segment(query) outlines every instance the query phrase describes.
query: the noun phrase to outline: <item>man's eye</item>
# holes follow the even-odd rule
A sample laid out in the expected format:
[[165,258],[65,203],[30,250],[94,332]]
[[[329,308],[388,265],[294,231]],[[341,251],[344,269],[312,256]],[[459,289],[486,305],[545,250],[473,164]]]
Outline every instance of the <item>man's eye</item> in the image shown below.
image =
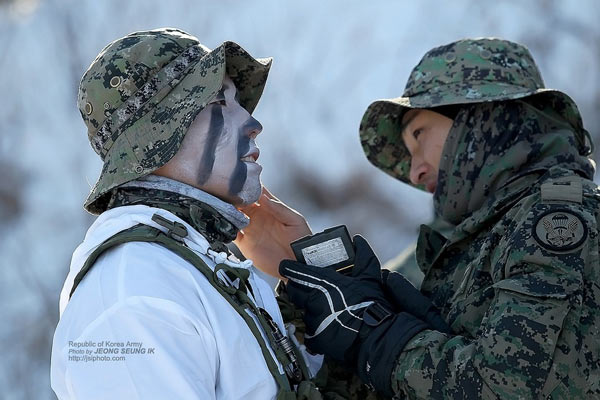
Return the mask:
[[413,131],[413,136],[415,139],[419,139],[418,138],[422,132],[422,129],[417,129]]

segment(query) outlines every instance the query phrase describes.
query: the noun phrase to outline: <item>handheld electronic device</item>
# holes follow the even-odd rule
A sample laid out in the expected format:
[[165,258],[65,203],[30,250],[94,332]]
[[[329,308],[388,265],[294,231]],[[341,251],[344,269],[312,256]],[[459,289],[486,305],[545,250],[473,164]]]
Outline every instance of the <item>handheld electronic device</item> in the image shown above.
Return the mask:
[[345,225],[333,227],[316,234],[298,239],[290,244],[295,256],[298,261],[312,266],[333,268],[337,271],[344,274],[350,274],[354,261],[355,254],[353,244]]

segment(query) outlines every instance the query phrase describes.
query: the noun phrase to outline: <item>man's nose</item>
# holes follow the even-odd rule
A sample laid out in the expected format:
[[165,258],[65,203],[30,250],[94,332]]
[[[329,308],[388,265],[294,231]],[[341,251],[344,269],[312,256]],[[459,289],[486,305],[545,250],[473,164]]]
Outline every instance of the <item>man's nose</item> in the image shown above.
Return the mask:
[[429,169],[428,164],[423,160],[419,157],[411,157],[411,167],[409,177],[411,182],[415,185],[423,184],[427,173]]
[[250,115],[249,119],[247,121],[244,126],[244,133],[249,136],[249,137],[254,138],[259,134],[262,132],[263,128],[262,124],[260,122]]

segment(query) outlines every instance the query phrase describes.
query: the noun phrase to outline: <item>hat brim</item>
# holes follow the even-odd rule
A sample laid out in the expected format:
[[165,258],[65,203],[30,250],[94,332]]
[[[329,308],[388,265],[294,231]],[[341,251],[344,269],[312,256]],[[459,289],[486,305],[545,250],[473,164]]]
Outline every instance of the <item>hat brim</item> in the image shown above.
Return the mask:
[[591,141],[589,133],[584,129],[581,116],[574,101],[566,94],[557,90],[544,88],[531,91],[523,91],[523,88],[509,85],[483,85],[474,90],[473,86],[467,87],[459,85],[439,87],[436,92],[389,99],[376,100],[369,105],[361,121],[359,132],[360,140],[367,159],[375,166],[395,178],[410,184],[410,155],[405,145],[400,132],[403,114],[411,109],[430,109],[441,106],[522,99],[533,96],[548,96],[549,100],[557,100],[556,110],[571,124],[576,132],[591,150]]
[[195,118],[217,94],[222,86],[224,76],[226,72],[235,84],[238,91],[240,105],[246,109],[249,113],[253,112],[263,92],[271,65],[272,58],[254,58],[236,43],[228,41],[203,56],[177,84],[152,109],[126,128],[117,138],[106,155],[101,173],[84,204],[84,209],[93,214],[99,214],[106,210],[112,189],[122,184],[149,174],[166,164],[177,152],[189,127]]

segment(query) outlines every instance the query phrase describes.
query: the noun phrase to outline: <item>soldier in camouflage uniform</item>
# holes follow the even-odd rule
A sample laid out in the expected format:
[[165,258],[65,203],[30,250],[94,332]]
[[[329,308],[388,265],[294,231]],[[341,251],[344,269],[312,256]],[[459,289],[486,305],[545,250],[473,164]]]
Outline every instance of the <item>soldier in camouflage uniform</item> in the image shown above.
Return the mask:
[[[447,238],[424,224],[418,238],[417,261],[425,276],[420,290],[435,306],[434,310],[401,285],[401,278],[389,272],[377,279],[379,264],[373,254],[356,258],[359,273],[346,277],[331,270],[283,260],[279,272],[288,278],[287,290],[292,301],[305,311],[307,347],[356,367],[357,374],[374,389],[388,397],[517,399],[528,398],[600,398],[600,278],[598,224],[600,216],[600,192],[592,180],[595,168],[590,138],[574,102],[565,93],[545,88],[534,59],[524,46],[499,39],[464,39],[429,51],[412,71],[403,97],[373,102],[367,110],[360,127],[361,143],[370,162],[401,181],[432,192],[436,213],[456,227]],[[451,330],[432,322],[431,313],[439,312]]]
[[[54,336],[51,367],[51,384],[59,399],[232,399],[317,399],[322,398],[309,379],[317,371],[320,358],[301,353],[287,332],[273,291],[250,260],[240,262],[225,247],[249,221],[236,207],[255,202],[261,193],[259,153],[254,140],[263,128],[251,115],[263,91],[272,60],[253,58],[237,44],[228,41],[211,51],[191,35],[173,28],[132,33],[109,44],[97,57],[81,79],[78,103],[93,148],[105,162],[102,171],[85,204],[86,211],[100,216],[89,229],[83,243],[76,249],[60,300],[61,317]],[[312,360],[315,367],[311,373],[306,361]]]

